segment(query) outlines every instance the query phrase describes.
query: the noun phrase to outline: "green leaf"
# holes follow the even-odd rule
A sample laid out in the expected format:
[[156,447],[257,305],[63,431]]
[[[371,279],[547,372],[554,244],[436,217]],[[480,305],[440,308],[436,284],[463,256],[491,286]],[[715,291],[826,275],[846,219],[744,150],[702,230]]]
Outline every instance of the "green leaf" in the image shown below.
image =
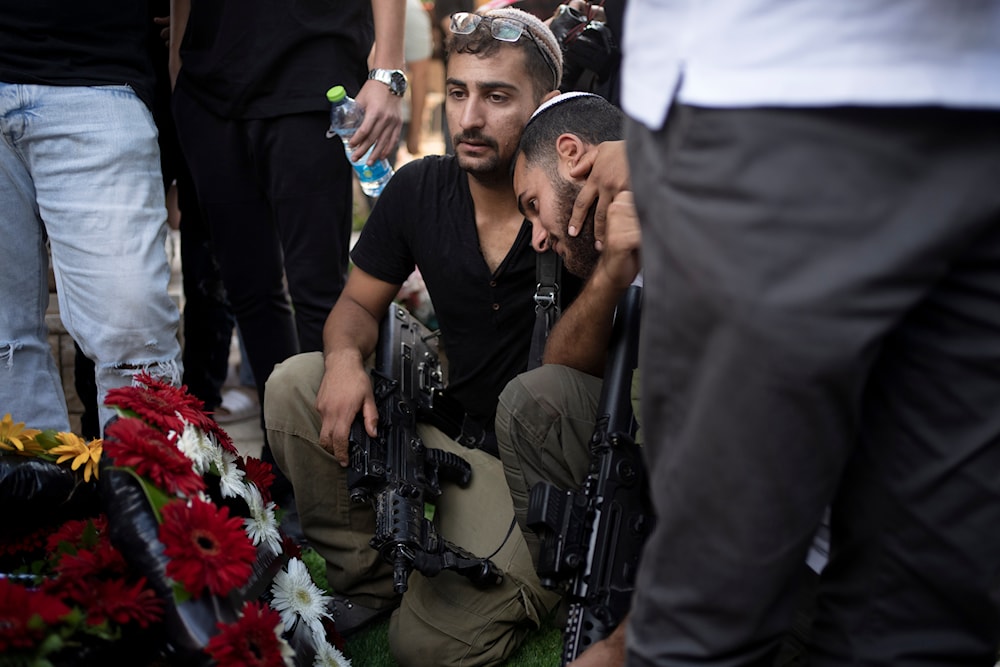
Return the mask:
[[174,496],[171,496],[147,480],[144,480],[144,488],[150,503],[156,514],[158,522],[162,522],[160,515],[160,511],[168,503],[176,499]]
[[179,582],[173,582],[173,593],[176,603],[179,605],[193,598],[192,596]]
[[112,624],[109,619],[104,619],[98,624],[94,625],[87,623],[82,629],[85,634],[99,638],[106,641],[115,641],[121,638],[122,634],[120,626]]
[[69,613],[62,617],[63,621],[74,626],[77,626],[84,622],[85,618],[84,612],[78,607],[75,606],[71,608]]
[[49,634],[39,646],[39,655],[47,655],[55,652],[63,648],[65,644],[64,639],[57,634]]
[[126,472],[134,478],[139,484],[144,493],[158,523],[162,523],[162,518],[160,510],[169,502],[175,498],[168,495],[147,479],[139,474],[131,468],[115,466],[114,470]]
[[93,521],[89,519],[82,533],[82,541],[84,546],[88,548],[94,548],[99,542],[99,537],[97,529]]
[[57,438],[58,433],[56,430],[48,429],[43,431],[35,437],[35,440],[43,449],[48,450],[60,444]]
[[120,406],[112,406],[119,417],[124,418],[137,418],[141,416],[133,410],[119,407]]

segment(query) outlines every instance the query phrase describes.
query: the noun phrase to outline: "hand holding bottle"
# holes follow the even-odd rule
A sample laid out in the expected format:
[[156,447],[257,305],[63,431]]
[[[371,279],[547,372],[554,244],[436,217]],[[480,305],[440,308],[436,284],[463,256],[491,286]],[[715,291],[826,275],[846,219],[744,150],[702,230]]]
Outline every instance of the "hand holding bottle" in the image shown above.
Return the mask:
[[371,160],[377,144],[372,144],[362,157],[357,160],[352,159],[351,139],[364,123],[365,111],[355,100],[348,96],[343,86],[335,86],[326,92],[331,105],[331,125],[325,136],[330,138],[336,135],[340,137],[344,145],[345,153],[358,175],[363,192],[370,197],[377,197],[393,174],[393,169],[386,159]]

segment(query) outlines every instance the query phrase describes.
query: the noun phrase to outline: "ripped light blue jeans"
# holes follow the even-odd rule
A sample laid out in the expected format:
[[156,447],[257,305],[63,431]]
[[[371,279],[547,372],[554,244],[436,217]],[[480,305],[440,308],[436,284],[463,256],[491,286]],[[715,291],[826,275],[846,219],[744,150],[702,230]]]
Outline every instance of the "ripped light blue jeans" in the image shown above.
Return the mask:
[[95,361],[101,426],[113,413],[102,405],[108,389],[129,385],[134,374],[143,370],[177,384],[180,377],[179,314],[167,291],[170,272],[165,250],[166,217],[156,129],[150,111],[128,86],[43,86],[0,83],[0,369],[0,412],[33,428],[69,430],[65,396],[48,339],[45,315],[48,299],[48,241],[50,245],[62,323],[87,356]]

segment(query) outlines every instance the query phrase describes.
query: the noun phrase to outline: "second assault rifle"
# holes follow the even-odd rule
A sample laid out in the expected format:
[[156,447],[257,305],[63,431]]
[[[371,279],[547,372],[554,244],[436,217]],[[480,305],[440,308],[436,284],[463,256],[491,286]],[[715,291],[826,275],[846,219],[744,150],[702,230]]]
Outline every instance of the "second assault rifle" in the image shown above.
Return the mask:
[[351,500],[358,502],[372,502],[376,515],[376,529],[370,543],[394,569],[394,589],[398,594],[407,591],[409,574],[415,569],[427,576],[433,576],[445,569],[455,570],[480,586],[498,585],[503,580],[503,572],[487,558],[480,558],[442,538],[425,512],[425,505],[432,504],[441,495],[441,482],[453,482],[464,487],[471,481],[472,470],[468,462],[456,454],[425,446],[417,432],[417,420],[429,422],[453,437],[460,431],[462,411],[456,402],[444,393],[444,380],[435,335],[394,302],[381,322],[372,376],[374,395],[378,410],[378,436],[370,438],[359,415],[352,426],[349,441],[350,464],[347,477]]
[[589,473],[580,490],[562,490],[546,482],[533,485],[530,494],[526,523],[540,536],[541,548],[536,570],[544,587],[566,591],[569,613],[563,636],[563,666],[575,659],[594,643],[608,636],[630,610],[640,552],[653,523],[646,471],[639,446],[635,443],[636,423],[633,413],[630,394],[633,372],[637,365],[638,329],[642,287],[633,285],[629,287],[617,306],[595,428],[590,442],[591,462]]

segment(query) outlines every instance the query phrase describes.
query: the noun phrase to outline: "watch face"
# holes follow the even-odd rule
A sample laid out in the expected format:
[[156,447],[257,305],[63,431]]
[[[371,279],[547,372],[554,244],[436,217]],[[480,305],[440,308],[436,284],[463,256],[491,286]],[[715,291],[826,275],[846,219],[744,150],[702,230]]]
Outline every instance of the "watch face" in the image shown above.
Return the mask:
[[406,90],[407,84],[405,76],[403,72],[399,70],[394,70],[374,69],[369,74],[369,79],[373,79],[381,82],[387,85],[392,93],[398,96],[402,96]]
[[404,95],[406,88],[406,81],[405,76],[400,72],[394,70],[391,74],[390,90],[397,95]]

